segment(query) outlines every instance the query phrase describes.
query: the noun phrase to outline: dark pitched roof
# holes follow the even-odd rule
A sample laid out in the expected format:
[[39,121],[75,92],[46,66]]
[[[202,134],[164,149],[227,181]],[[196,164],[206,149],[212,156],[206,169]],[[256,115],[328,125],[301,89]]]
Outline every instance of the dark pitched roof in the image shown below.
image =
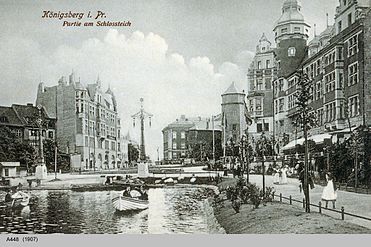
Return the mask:
[[23,123],[16,113],[12,107],[10,107],[0,106],[0,119],[1,117],[3,121],[0,121],[0,125],[7,125],[18,126],[22,126],[23,124]]

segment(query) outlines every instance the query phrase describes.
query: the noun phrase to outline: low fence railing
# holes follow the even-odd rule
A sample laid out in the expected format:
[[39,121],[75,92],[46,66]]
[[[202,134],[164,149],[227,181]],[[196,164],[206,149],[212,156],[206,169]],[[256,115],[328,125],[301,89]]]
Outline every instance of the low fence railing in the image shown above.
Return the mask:
[[[322,210],[325,210],[335,212],[340,214],[341,215],[341,219],[344,220],[346,215],[357,218],[365,220],[371,221],[371,218],[355,214],[351,213],[345,212],[345,209],[342,205],[341,210],[339,210],[323,207],[321,201],[317,205],[309,203],[310,206],[318,208],[318,212],[321,214],[322,214]],[[303,206],[304,209],[306,205],[305,203],[305,201],[304,197],[302,201],[292,198],[291,194],[289,197],[287,197],[283,196],[281,192],[278,196],[274,192],[273,194],[273,200],[278,197],[280,202],[283,202],[283,198],[284,199],[288,200],[290,205],[294,202],[301,203]]]

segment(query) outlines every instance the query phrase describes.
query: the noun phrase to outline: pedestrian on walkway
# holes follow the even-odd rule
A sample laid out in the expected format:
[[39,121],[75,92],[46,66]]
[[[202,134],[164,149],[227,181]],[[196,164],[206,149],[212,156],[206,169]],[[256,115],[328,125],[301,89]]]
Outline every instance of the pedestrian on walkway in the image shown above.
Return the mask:
[[335,209],[335,204],[337,197],[336,189],[333,179],[334,181],[332,174],[330,173],[326,173],[327,186],[324,189],[322,195],[322,201],[325,201],[326,204],[325,205],[326,209],[328,206],[328,202],[331,201],[333,205],[333,209]]
[[279,172],[279,168],[276,166],[273,171],[274,171],[273,179],[273,183],[277,185],[278,185],[280,181]]
[[280,184],[286,184],[288,183],[287,176],[288,167],[286,164],[282,169],[281,167],[281,171]]

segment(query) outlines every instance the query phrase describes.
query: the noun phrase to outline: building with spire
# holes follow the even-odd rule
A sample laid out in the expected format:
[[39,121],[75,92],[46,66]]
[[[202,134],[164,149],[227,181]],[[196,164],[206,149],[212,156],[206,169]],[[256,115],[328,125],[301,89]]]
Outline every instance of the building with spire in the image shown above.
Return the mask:
[[276,68],[274,54],[274,48],[272,48],[271,42],[267,39],[264,32],[256,48],[256,53],[248,71],[248,84],[247,107],[250,115],[253,121],[248,130],[249,135],[255,138],[263,132],[273,135],[273,94],[272,84],[276,76],[277,71]]
[[58,81],[58,85],[50,87],[46,87],[43,83],[39,83],[36,104],[44,106],[50,116],[57,119],[56,128],[56,137],[58,148],[67,153],[80,156],[80,162],[71,164],[71,168],[75,170],[92,170],[113,169],[120,168],[122,165],[121,126],[120,119],[117,112],[117,104],[114,94],[110,88],[106,91],[103,90],[100,78],[98,77],[96,82],[85,86],[79,81],[75,79],[74,73],[72,73],[67,81],[64,76]]

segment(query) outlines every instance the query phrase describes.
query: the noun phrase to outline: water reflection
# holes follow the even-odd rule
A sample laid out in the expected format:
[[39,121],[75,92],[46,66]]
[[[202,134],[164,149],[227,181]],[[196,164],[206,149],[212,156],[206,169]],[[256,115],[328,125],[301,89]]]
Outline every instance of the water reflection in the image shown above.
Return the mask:
[[104,233],[210,233],[204,211],[204,205],[205,193],[208,188],[190,187],[183,187],[173,188],[152,189],[149,190],[149,208],[143,211],[134,213],[117,213],[112,206],[111,201],[119,192],[114,191],[84,192],[60,191],[34,191],[30,192],[32,196],[29,206],[17,211],[13,211],[6,208],[0,208],[0,232],[25,233]]

